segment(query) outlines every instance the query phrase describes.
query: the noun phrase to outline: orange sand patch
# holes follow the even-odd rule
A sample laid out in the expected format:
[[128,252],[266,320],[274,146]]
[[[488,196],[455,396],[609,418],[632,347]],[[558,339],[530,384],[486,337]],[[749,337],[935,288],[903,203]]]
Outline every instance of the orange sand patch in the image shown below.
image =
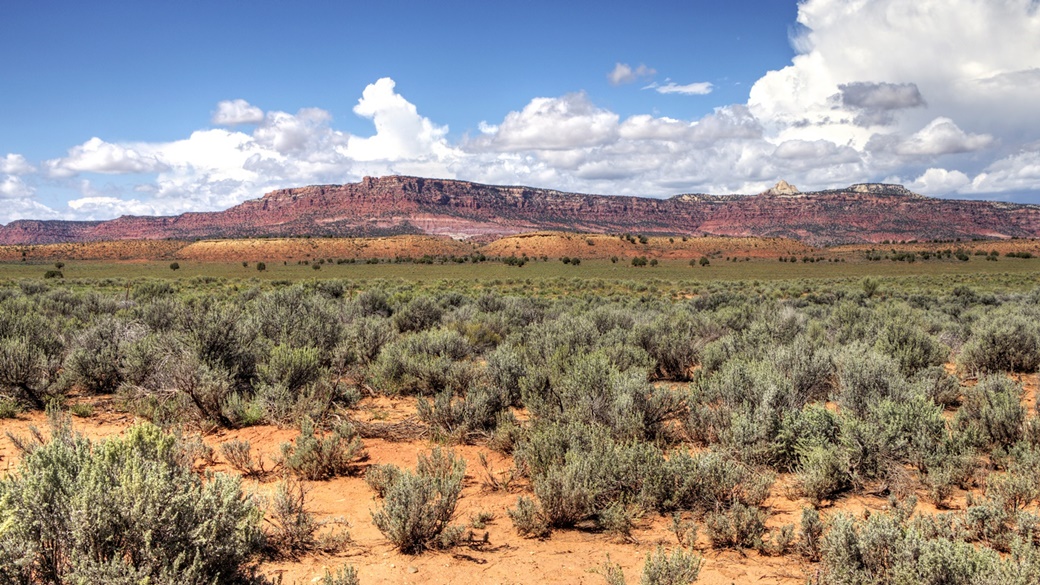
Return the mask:
[[419,258],[424,255],[459,256],[474,253],[474,245],[443,237],[423,236],[395,236],[378,238],[282,238],[260,239],[206,240],[189,244],[176,253],[176,259],[223,262],[230,261],[253,261],[329,259],[384,258],[406,257]]
[[646,244],[639,243],[637,236],[635,244],[619,236],[599,234],[578,234],[547,232],[536,232],[502,238],[486,245],[482,250],[487,256],[522,256],[559,258],[565,256],[571,257],[605,259],[614,256],[625,259],[640,256],[663,259],[694,259],[702,256],[721,257],[733,256],[740,257],[775,259],[782,256],[814,254],[817,250],[793,240],[778,238],[762,238],[690,237],[684,242],[681,237],[649,237]]
[[120,260],[167,259],[173,257],[176,251],[186,246],[189,242],[173,240],[126,240],[118,241],[33,245],[18,245],[0,246],[0,261],[17,261],[22,259],[23,251],[27,261],[42,260]]

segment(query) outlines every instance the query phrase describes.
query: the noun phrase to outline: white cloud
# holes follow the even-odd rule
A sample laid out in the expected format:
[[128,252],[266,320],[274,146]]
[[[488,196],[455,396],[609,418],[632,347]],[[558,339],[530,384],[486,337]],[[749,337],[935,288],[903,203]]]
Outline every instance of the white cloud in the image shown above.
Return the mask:
[[359,116],[373,120],[376,131],[375,135],[365,138],[355,136],[350,138],[344,153],[349,158],[359,161],[393,161],[427,157],[450,156],[452,152],[445,139],[449,127],[436,125],[428,119],[419,115],[415,106],[395,91],[395,82],[389,78],[383,78],[366,87],[353,112]]
[[46,166],[50,175],[56,177],[69,177],[84,172],[111,174],[153,173],[167,168],[165,163],[147,152],[142,152],[140,145],[122,145],[109,143],[95,137],[82,144],[69,149],[67,157],[46,161]]
[[6,175],[0,183],[0,199],[26,198],[32,195],[34,190],[26,184],[20,177],[12,175]]
[[881,150],[889,150],[899,155],[916,156],[935,156],[971,152],[983,149],[991,145],[994,139],[989,134],[969,134],[964,132],[949,118],[940,117],[933,120],[923,128],[910,136],[902,139],[892,136],[879,136],[868,145],[868,149]]
[[602,145],[617,140],[619,115],[594,105],[584,93],[575,93],[556,98],[535,98],[520,112],[510,112],[498,127],[498,131],[474,142],[474,146],[500,151],[551,150],[564,150]]
[[23,155],[18,154],[8,153],[4,158],[0,159],[0,173],[6,173],[12,175],[22,175],[31,173],[35,171],[34,167],[30,165]]
[[606,75],[610,83],[615,86],[632,83],[640,79],[652,77],[657,71],[642,64],[634,69],[628,64],[618,62],[613,70]]
[[964,173],[958,170],[949,170],[941,168],[929,168],[920,176],[907,186],[912,191],[931,196],[953,194],[970,185],[972,180]]
[[[798,19],[804,31],[794,43],[801,51],[786,68],[766,74],[751,88],[749,104],[756,117],[782,138],[825,139],[862,148],[874,133],[862,127],[872,122],[894,123],[896,132],[905,135],[935,117],[947,117],[969,132],[1001,135],[1026,130],[1034,136],[1040,134],[1040,118],[1028,114],[1035,109],[1036,90],[1023,90],[1035,80],[1032,70],[1040,66],[1040,13],[1032,0],[805,0],[800,3]],[[887,105],[916,103],[910,84],[928,105],[887,111],[891,114],[871,121],[871,111],[864,117],[863,104],[833,99],[842,86],[855,88],[869,84],[887,88]]]
[[[292,153],[312,151],[320,143],[343,136],[331,132],[328,127],[332,117],[327,111],[317,108],[304,108],[293,114],[277,111],[269,112],[253,134],[256,143],[284,155]],[[345,140],[333,140],[333,142],[345,142]]]
[[652,89],[661,94],[701,95],[708,95],[713,91],[714,87],[712,83],[708,82],[700,82],[683,85],[680,85],[673,82],[669,82],[663,85],[652,83],[642,89]]
[[55,219],[60,216],[55,210],[32,199],[26,197],[16,199],[4,200],[3,204],[0,208],[0,224],[7,224],[12,221],[22,219]]
[[1035,191],[1040,189],[1040,149],[1018,153],[995,162],[990,165],[973,179],[970,191],[978,193],[996,193],[1012,191]]
[[91,196],[70,200],[67,205],[84,218],[109,218],[124,215],[154,215],[162,213],[162,210],[154,205],[145,203],[135,199],[127,200],[109,196]]
[[264,120],[264,114],[262,110],[243,99],[221,101],[217,104],[217,109],[213,114],[211,120],[213,124],[227,126],[245,124],[256,124]]

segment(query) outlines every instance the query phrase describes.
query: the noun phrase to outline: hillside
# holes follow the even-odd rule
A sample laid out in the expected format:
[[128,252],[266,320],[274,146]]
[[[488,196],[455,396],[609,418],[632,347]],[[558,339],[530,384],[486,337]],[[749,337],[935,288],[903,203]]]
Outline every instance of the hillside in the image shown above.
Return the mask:
[[171,217],[124,216],[110,221],[84,222],[45,220],[18,220],[0,228],[0,245],[125,240],[315,236],[338,237],[366,237],[406,234],[440,235],[483,240],[541,230],[598,233],[627,233],[791,238],[813,245],[905,240],[1040,237],[1040,206],[981,201],[944,200],[919,196],[898,185],[860,184],[841,189],[804,193],[783,182],[761,195],[677,195],[668,199],[580,194],[516,186],[493,186],[462,181],[390,176],[342,185],[323,185],[277,190],[221,212],[193,212]]

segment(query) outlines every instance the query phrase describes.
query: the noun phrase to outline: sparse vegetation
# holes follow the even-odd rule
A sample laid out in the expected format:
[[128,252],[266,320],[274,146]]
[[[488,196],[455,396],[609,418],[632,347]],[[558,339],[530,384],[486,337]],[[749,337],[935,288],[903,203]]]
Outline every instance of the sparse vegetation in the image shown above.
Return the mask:
[[[1001,261],[999,273],[987,261],[961,265],[952,255],[916,250],[912,279],[897,276],[911,261],[881,263],[895,274],[878,278],[869,261],[829,262],[815,252],[796,263],[751,261],[743,251],[706,252],[707,273],[665,255],[648,271],[667,236],[638,247],[638,236],[597,240],[590,248],[581,236],[571,249],[624,254],[551,263],[529,256],[522,272],[495,261],[493,278],[459,278],[455,261],[413,261],[452,279],[371,280],[333,272],[369,268],[317,255],[238,280],[194,273],[195,263],[176,279],[43,280],[38,262],[31,278],[0,285],[0,417],[25,417],[55,400],[75,415],[109,420],[123,408],[164,428],[208,431],[221,459],[268,495],[265,531],[232,555],[239,581],[246,582],[261,550],[287,559],[320,550],[325,526],[306,505],[304,483],[359,473],[367,438],[429,440],[444,445],[409,470],[386,464],[368,466],[365,478],[379,501],[372,520],[396,549],[411,554],[463,544],[486,551],[478,530],[515,529],[522,537],[560,539],[561,532],[580,528],[595,542],[642,541],[646,528],[673,520],[678,550],[651,552],[643,577],[663,584],[697,574],[696,549],[757,549],[763,555],[798,558],[818,583],[881,582],[1017,582],[1007,575],[1035,575],[1040,425],[1033,390],[1040,361],[1039,296],[1032,271],[1013,272],[1026,261]],[[496,520],[480,502],[464,508],[466,528],[453,517],[462,496],[463,459],[447,450],[451,444],[477,444],[487,456],[465,493],[491,492],[516,503]],[[280,453],[259,452],[242,427],[270,422],[301,431]],[[0,532],[0,580],[20,571],[19,528]],[[769,519],[771,498],[802,498],[807,508],[786,527]],[[202,479],[182,455],[172,481],[201,491],[230,480]],[[8,512],[21,472],[15,463],[0,492],[0,515]],[[41,436],[17,443],[28,454],[58,448]],[[166,577],[113,552],[104,562]],[[908,505],[914,493],[946,511],[935,516]],[[842,514],[851,497],[865,501],[871,516]],[[79,580],[108,577],[96,563],[88,574],[67,566]],[[199,441],[190,458],[199,466],[212,457]],[[330,571],[325,581],[350,583],[358,574]],[[370,268],[392,270],[401,259]],[[728,280],[743,273],[770,276]]]

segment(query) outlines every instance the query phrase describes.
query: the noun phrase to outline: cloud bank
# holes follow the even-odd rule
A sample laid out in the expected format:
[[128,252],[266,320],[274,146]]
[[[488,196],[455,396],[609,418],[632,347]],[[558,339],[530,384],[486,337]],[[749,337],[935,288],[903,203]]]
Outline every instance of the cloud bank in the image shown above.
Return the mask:
[[[221,101],[210,114],[210,125],[171,142],[113,142],[99,136],[70,147],[58,158],[31,162],[15,152],[0,157],[0,223],[23,217],[109,218],[126,213],[165,214],[225,208],[278,187],[355,181],[366,175],[409,174],[613,194],[668,195],[684,192],[759,193],[782,177],[808,191],[866,181],[893,181],[932,196],[1040,197],[1040,117],[1033,115],[1040,92],[1040,11],[1031,0],[804,0],[799,6],[800,34],[791,40],[798,52],[787,67],[763,73],[750,89],[747,103],[721,105],[698,119],[679,119],[655,114],[655,94],[710,95],[710,82],[649,84],[646,113],[622,117],[585,92],[533,97],[518,111],[503,112],[501,119],[474,123],[475,130],[451,140],[448,127],[422,115],[420,107],[401,95],[390,77],[377,80],[362,90],[352,113],[372,124],[367,136],[340,131],[328,111],[310,106],[291,112],[267,111],[242,99]],[[614,86],[649,80],[657,72],[646,66],[617,63],[606,77]],[[61,188],[79,194],[63,205],[47,207],[40,202],[40,193]]]

